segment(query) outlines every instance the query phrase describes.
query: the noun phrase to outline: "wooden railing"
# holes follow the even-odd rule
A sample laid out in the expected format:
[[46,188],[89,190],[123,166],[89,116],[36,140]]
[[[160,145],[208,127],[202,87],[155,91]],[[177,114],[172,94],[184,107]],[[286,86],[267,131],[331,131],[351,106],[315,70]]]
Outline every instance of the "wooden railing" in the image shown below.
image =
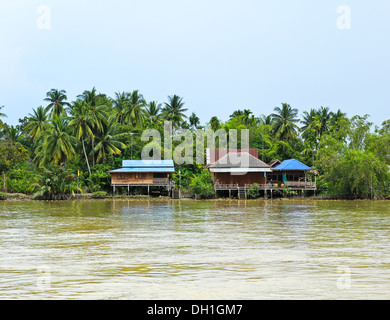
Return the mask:
[[[167,178],[154,178],[153,180],[153,184],[156,185],[168,185],[170,184],[170,180]],[[171,183],[174,184],[173,180]]]
[[165,186],[174,187],[175,185],[174,181],[171,181],[167,178],[155,178],[149,181],[136,180],[135,179],[131,180],[116,181],[112,182],[112,185],[119,186]]
[[[307,189],[311,190],[316,189],[316,184],[315,182],[295,181],[289,181],[291,182],[283,183],[276,183],[258,184],[259,189],[262,190],[279,190],[283,189],[287,187],[294,189]],[[216,191],[217,190],[236,190],[245,189],[247,190],[251,188],[253,184],[246,184],[243,186],[241,186],[237,184],[225,184],[215,183],[214,187]]]
[[314,182],[296,181],[289,181],[285,183],[285,186],[289,187],[302,188],[314,188],[316,187],[316,183]]

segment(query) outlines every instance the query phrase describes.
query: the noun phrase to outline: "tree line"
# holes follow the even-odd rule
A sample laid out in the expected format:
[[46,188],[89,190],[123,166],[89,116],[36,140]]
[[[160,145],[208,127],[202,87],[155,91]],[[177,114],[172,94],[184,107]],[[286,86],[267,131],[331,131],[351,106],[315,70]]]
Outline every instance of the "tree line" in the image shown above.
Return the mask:
[[[273,113],[265,114],[253,109],[238,108],[226,120],[215,116],[203,125],[195,112],[189,114],[183,98],[177,95],[167,96],[167,102],[149,101],[137,90],[126,92],[116,92],[112,98],[93,89],[80,93],[74,102],[69,101],[65,90],[51,89],[43,100],[45,105],[39,106],[13,126],[6,123],[6,114],[1,112],[0,167],[3,191],[16,193],[33,194],[38,198],[49,199],[61,199],[77,192],[89,193],[110,192],[110,176],[107,171],[120,167],[123,159],[140,159],[141,152],[146,143],[141,141],[141,133],[148,128],[158,129],[163,134],[163,121],[172,121],[174,132],[189,128],[194,134],[201,129],[223,130],[236,129],[249,129],[250,148],[258,148],[260,159],[268,163],[275,159],[283,160],[294,158],[315,169],[318,175],[318,191],[325,196],[353,199],[360,198],[386,199],[390,193],[389,183],[390,145],[390,120],[384,121],[379,128],[369,121],[369,115],[356,115],[349,117],[339,109],[331,110],[327,107],[313,108],[300,114],[298,110],[285,103],[275,107]],[[201,165],[184,165],[176,167],[181,173],[181,185],[196,194],[201,194],[202,179],[206,181],[207,196],[212,195],[211,180]],[[179,180],[178,173],[173,178]],[[0,110],[5,111],[4,105]]]

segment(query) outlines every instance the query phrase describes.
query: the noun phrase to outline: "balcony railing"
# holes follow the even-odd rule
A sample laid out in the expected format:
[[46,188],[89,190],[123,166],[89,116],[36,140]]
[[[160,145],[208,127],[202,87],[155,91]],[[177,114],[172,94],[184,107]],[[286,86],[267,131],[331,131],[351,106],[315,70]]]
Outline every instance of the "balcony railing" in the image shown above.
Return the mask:
[[[293,189],[297,189],[302,190],[300,189],[315,190],[316,188],[316,182],[294,181],[288,181],[290,182],[282,183],[273,183],[261,184],[257,184],[260,190],[282,190],[286,188],[287,187]],[[253,184],[246,184],[242,186],[238,184],[221,184],[217,182],[217,183],[214,184],[215,190],[239,190],[246,189],[246,190],[250,189]]]
[[122,181],[118,181],[112,182],[112,186],[163,186],[174,187],[175,185],[174,181],[171,181],[167,178],[155,178],[151,181],[144,181],[141,179],[133,179],[129,180],[123,179]]

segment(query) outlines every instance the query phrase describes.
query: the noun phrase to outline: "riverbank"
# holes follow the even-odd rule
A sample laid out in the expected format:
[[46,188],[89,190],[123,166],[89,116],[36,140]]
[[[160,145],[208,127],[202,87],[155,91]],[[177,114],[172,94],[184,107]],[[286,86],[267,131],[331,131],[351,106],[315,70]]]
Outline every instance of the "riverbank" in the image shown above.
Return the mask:
[[[85,194],[78,194],[72,195],[65,199],[59,200],[57,201],[75,201],[98,200],[151,200],[156,201],[177,200],[186,201],[184,200],[203,201],[241,201],[239,202],[247,201],[251,202],[258,201],[285,201],[283,200],[292,201],[371,201],[370,199],[346,199],[324,195],[308,196],[304,197],[300,196],[286,197],[261,198],[251,199],[225,198],[221,197],[208,199],[196,199],[189,197],[185,197],[180,199],[164,196],[155,197],[146,195],[120,195],[104,194],[89,193]],[[49,200],[35,199],[33,195],[28,195],[20,193],[2,193],[2,196],[0,200],[15,201],[47,201]],[[390,199],[373,199],[372,201],[387,201]]]

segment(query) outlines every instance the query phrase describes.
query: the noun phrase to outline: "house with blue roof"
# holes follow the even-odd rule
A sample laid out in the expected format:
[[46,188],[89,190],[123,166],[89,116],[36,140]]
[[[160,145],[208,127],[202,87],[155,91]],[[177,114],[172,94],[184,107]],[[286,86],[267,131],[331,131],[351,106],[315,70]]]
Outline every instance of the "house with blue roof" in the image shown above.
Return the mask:
[[303,189],[316,190],[316,176],[312,174],[308,174],[313,172],[312,168],[295,159],[289,159],[282,162],[272,167],[272,174],[268,176],[267,182],[276,188],[285,187],[289,187],[295,189]]
[[254,185],[267,197],[268,191],[284,191],[287,186],[290,190],[303,191],[316,191],[316,179],[314,170],[306,165],[295,159],[291,159],[283,161],[276,159],[267,164],[258,158],[258,149],[207,149],[208,158],[207,167],[212,175],[214,183],[214,188],[217,193],[231,196],[237,194],[239,198],[247,197],[247,191],[251,189]]
[[151,187],[165,187],[170,192],[174,186],[174,182],[172,180],[172,175],[175,171],[174,163],[173,160],[123,160],[121,168],[114,170],[108,172],[111,174],[111,182],[114,192],[116,187],[137,187],[144,186],[148,187],[148,194]]

